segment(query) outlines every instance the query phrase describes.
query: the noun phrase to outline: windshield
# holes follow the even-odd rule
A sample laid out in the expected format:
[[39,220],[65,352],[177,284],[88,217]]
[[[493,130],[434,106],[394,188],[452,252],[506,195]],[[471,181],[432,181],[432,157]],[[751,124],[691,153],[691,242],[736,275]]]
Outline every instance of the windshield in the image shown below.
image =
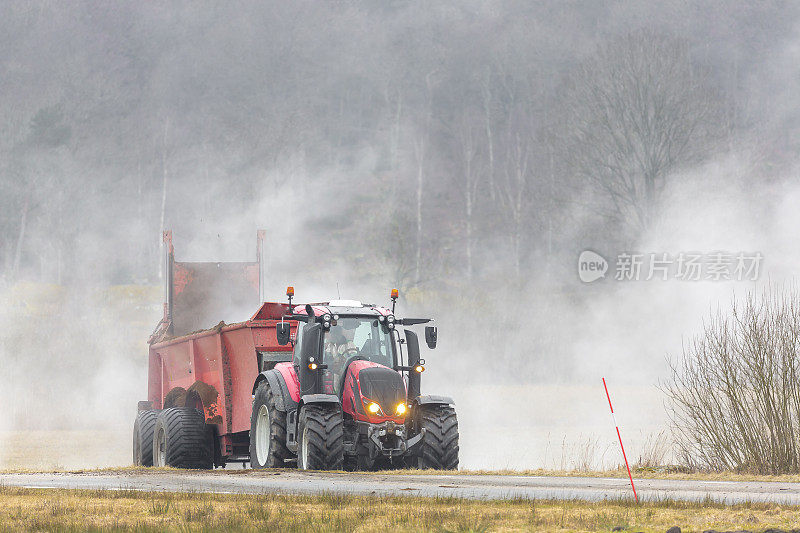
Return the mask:
[[390,332],[386,327],[380,324],[376,318],[358,317],[342,317],[324,334],[324,353],[323,360],[334,374],[340,376],[348,359],[356,357],[361,357],[365,359],[391,368],[394,364]]

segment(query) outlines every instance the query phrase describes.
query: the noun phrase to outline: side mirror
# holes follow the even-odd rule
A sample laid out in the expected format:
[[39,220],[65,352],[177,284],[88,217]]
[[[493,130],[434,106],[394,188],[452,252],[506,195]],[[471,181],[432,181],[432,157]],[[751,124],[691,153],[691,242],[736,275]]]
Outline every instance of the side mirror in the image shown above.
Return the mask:
[[290,343],[290,332],[291,331],[290,324],[287,322],[276,323],[276,331],[277,341],[279,345],[284,346]]
[[438,331],[437,327],[433,326],[426,326],[425,329],[425,338],[427,346],[431,349],[435,348],[437,343]]

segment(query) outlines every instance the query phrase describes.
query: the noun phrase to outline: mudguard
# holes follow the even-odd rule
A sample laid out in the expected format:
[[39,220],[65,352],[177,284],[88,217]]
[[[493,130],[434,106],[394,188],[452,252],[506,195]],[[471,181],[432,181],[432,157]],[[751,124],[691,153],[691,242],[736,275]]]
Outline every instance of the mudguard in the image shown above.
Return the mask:
[[275,405],[278,410],[284,412],[296,409],[298,404],[292,399],[287,385],[282,375],[278,370],[273,369],[261,373],[256,382],[255,389],[261,381],[266,380],[271,388],[275,399]]
[[434,404],[445,405],[456,405],[453,399],[449,397],[436,395],[421,395],[412,402],[418,405]]
[[340,401],[337,395],[327,394],[311,394],[307,395],[302,395],[300,403],[305,404],[340,404]]

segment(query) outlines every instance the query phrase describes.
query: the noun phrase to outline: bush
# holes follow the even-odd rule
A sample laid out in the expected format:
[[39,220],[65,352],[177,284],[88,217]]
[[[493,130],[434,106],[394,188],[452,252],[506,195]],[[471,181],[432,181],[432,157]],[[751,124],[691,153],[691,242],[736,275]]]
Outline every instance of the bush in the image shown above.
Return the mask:
[[663,387],[669,399],[670,412],[681,462],[693,468],[766,474],[797,473],[800,469],[800,307],[800,296],[795,288],[779,290],[769,287],[757,296],[751,293],[742,301],[734,302],[730,313],[714,312],[700,334],[684,349],[681,357],[671,363],[671,377]]

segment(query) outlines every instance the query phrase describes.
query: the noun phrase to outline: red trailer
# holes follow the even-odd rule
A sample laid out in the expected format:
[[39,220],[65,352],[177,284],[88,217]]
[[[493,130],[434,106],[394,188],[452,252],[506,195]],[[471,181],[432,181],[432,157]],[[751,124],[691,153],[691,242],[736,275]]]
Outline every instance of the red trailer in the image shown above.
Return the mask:
[[[430,319],[396,319],[391,309],[348,301],[292,306],[293,288],[287,289],[288,303],[264,303],[261,294],[263,232],[258,232],[258,260],[244,263],[192,263],[175,261],[171,232],[165,232],[166,280],[164,315],[149,340],[148,400],[141,402],[134,426],[133,452],[135,465],[210,468],[232,462],[250,462],[253,468],[276,467],[296,460],[301,468],[373,468],[389,464],[455,469],[458,458],[457,422],[451,398],[420,395],[419,380],[424,368],[416,335],[408,329],[402,342],[395,326],[425,324]],[[258,310],[245,321],[200,329],[218,317],[237,313],[248,308]],[[436,345],[436,329],[428,326],[425,336],[430,348]],[[408,365],[404,365],[402,345],[407,345]]]

